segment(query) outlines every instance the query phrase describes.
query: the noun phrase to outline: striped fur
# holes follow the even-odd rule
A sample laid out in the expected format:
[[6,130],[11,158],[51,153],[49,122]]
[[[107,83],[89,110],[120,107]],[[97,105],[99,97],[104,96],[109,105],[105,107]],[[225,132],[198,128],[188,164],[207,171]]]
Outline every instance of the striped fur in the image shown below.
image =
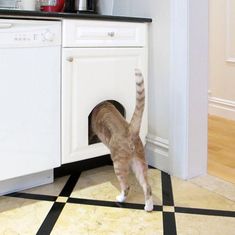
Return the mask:
[[140,130],[142,117],[143,115],[145,103],[145,96],[144,81],[142,73],[141,74],[140,70],[136,69],[135,71],[136,85],[136,104],[135,108],[130,124],[130,131],[136,136],[138,135]]
[[128,176],[131,168],[133,172],[134,172],[139,183],[143,189],[145,197],[145,211],[152,211],[153,207],[151,188],[147,179],[147,172],[148,166],[146,163],[143,144],[139,136],[140,127],[143,114],[145,101],[144,80],[142,74],[139,70],[135,70],[136,86],[136,103],[134,112],[132,117],[130,123],[127,122],[113,104],[107,101],[103,102],[94,108],[92,112],[91,123],[92,130],[99,138],[110,150],[115,172],[120,184],[121,190],[121,194],[117,196],[116,201],[122,202],[125,200],[128,194],[130,187],[128,183]]

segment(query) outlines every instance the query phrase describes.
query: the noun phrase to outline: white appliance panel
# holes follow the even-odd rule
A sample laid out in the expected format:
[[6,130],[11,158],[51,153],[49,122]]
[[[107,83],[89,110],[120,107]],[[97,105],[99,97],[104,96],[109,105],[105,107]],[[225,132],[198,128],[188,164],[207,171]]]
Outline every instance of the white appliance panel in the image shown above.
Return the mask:
[[59,45],[47,47],[33,47],[0,48],[0,143],[0,181],[20,176],[51,169],[60,165],[60,52],[61,52]]

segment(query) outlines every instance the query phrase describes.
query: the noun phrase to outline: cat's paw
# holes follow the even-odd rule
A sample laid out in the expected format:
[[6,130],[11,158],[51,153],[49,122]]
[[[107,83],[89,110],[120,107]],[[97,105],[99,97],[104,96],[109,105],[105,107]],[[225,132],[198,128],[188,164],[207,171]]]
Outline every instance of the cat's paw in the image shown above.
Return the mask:
[[117,196],[116,199],[117,202],[124,202],[126,200],[126,196],[125,198],[124,194],[121,194]]
[[151,212],[153,210],[153,206],[154,207],[152,198],[148,200],[145,202],[145,205],[144,210],[148,212]]

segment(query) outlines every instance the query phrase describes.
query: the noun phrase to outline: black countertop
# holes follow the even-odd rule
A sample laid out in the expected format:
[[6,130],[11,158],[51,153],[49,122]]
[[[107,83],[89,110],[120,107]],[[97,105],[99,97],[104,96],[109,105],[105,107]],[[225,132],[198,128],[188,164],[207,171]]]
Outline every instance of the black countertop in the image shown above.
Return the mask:
[[21,18],[33,19],[37,18],[38,19],[49,19],[53,20],[58,19],[78,19],[95,20],[116,21],[128,22],[147,23],[152,22],[152,18],[132,17],[120,16],[102,15],[96,14],[78,13],[74,13],[54,12],[47,12],[35,11],[15,10],[10,10],[0,9],[0,18],[18,18],[23,19]]

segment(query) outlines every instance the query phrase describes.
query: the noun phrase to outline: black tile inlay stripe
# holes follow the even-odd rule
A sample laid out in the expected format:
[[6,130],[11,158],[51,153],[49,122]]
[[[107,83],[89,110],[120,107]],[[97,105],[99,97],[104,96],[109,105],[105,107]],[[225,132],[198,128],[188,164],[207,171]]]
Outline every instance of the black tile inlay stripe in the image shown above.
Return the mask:
[[[69,198],[67,202],[68,203],[84,204],[89,205],[105,206],[112,207],[116,207],[132,209],[143,209],[145,205],[141,204],[129,203],[121,203],[109,201],[95,200],[89,199]],[[203,215],[219,216],[224,217],[235,217],[235,211],[216,210],[212,209],[193,208],[179,207],[175,207],[175,212],[180,213],[192,214]],[[46,195],[34,194],[24,193],[20,193],[16,192],[18,193],[11,193],[4,196],[13,197],[27,199],[35,200],[50,201],[56,201],[57,197],[57,196]],[[163,206],[157,205],[154,206],[154,211],[161,211],[163,210]]]
[[175,235],[177,234],[176,229],[175,215],[174,213],[164,212],[163,213],[163,227],[164,235]]
[[162,191],[163,205],[170,206],[174,206],[174,202],[173,197],[172,187],[170,175],[164,172],[161,172],[162,186]]
[[[122,203],[110,201],[95,200],[89,199],[73,198],[69,198],[67,202],[68,203],[80,204],[87,205],[100,206],[111,207],[122,208],[131,209],[135,209],[144,210],[144,204],[128,203]],[[154,205],[154,211],[162,211],[162,206]]]
[[57,196],[46,195],[36,194],[24,193],[20,193],[16,192],[18,193],[13,193],[5,195],[6,196],[10,197],[14,197],[28,199],[36,200],[51,201],[56,201],[57,197]]
[[[172,187],[171,179],[170,175],[164,172],[161,172],[162,188],[162,196],[163,206],[174,206],[173,192]],[[177,235],[176,230],[175,213],[169,212],[163,212],[163,221],[164,235]]]
[[55,202],[52,207],[38,231],[36,235],[49,235],[51,232],[57,220],[63,209],[65,205],[64,203]]
[[69,179],[67,181],[59,196],[69,197],[71,194],[79,178],[81,173],[76,174],[78,175],[71,175]]
[[175,207],[175,212],[180,213],[196,214],[199,215],[206,215],[227,217],[235,217],[235,211],[229,211],[217,210],[209,209],[193,208],[177,207]]
[[[45,235],[50,234],[55,224],[65,205],[65,203],[63,203],[55,202],[48,214],[43,223],[38,231],[37,235]],[[78,174],[70,176],[62,190],[59,196],[62,196],[69,197],[73,190],[79,178],[80,174],[79,172]]]

